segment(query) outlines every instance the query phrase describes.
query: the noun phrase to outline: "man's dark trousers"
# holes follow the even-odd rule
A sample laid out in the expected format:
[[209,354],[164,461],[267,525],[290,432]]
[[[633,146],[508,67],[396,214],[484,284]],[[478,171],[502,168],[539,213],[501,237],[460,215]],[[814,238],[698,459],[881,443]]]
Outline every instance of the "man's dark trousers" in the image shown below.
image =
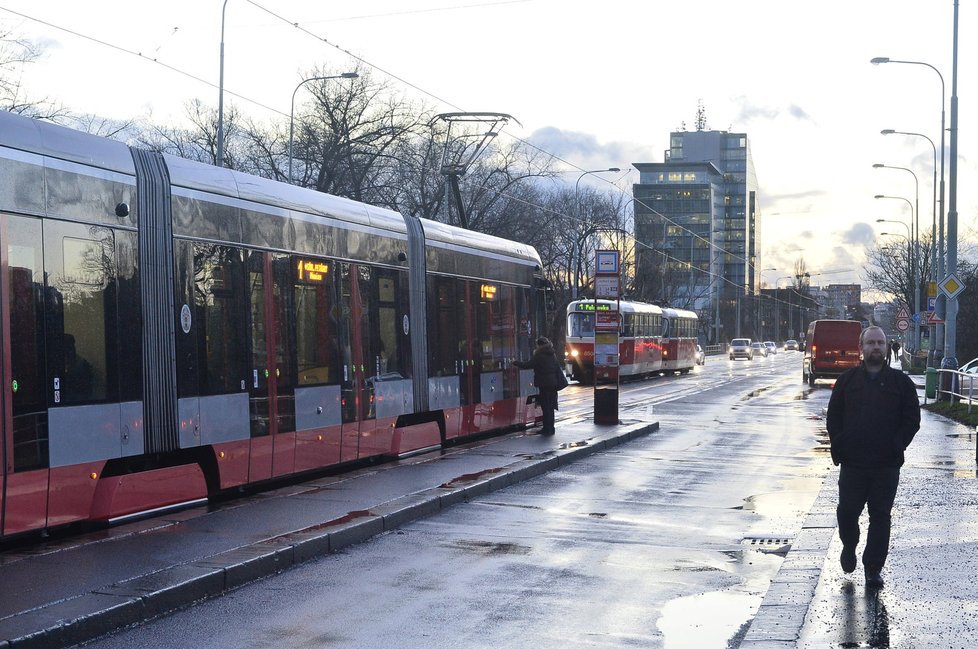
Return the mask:
[[900,467],[857,467],[844,464],[840,467],[839,484],[839,501],[837,512],[840,539],[845,547],[855,549],[860,537],[858,521],[864,506],[868,506],[869,526],[862,564],[878,570],[884,566],[888,552],[891,522],[891,512],[899,481]]

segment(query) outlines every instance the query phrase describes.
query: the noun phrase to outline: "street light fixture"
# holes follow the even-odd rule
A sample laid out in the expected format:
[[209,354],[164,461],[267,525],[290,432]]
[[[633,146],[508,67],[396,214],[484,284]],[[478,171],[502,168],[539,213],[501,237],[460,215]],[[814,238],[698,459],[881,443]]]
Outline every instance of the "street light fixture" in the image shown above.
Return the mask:
[[293,184],[292,166],[293,168],[293,139],[294,117],[294,106],[296,93],[302,86],[308,82],[342,78],[350,79],[354,79],[359,77],[358,72],[348,72],[338,75],[320,76],[308,78],[301,81],[295,88],[292,94],[290,114],[288,154],[288,180],[289,184]]
[[[941,214],[938,225],[939,229],[934,245],[935,249],[932,255],[933,265],[938,282],[944,278],[946,268],[952,272],[956,263],[957,245],[956,241],[957,229],[956,199],[954,207],[953,242],[954,250],[950,251],[951,227],[952,214],[948,213],[948,239],[949,246],[947,264],[945,264],[945,157],[945,82],[942,74],[936,67],[923,61],[893,60],[888,57],[876,57],[870,60],[873,65],[888,63],[894,63],[923,66],[929,68],[938,75],[941,85],[941,132],[940,197]],[[955,1],[954,9],[952,80],[952,110],[951,121],[952,141],[951,154],[953,169],[951,170],[956,186],[956,145],[957,117],[956,79],[957,57],[957,19],[958,5]],[[944,355],[944,340],[946,324],[938,324],[936,345],[933,340],[931,346],[938,349],[940,354]],[[939,292],[936,306],[939,319],[945,319],[946,300]],[[951,337],[954,338],[955,324],[951,323]],[[949,351],[954,354],[953,339]],[[938,359],[934,358],[935,366]],[[951,369],[957,368],[956,363]]]
[[[579,233],[575,240],[574,248],[572,250],[571,269],[574,274],[573,283],[572,300],[578,299],[579,277],[580,254],[579,249],[582,239],[587,233]],[[584,171],[578,178],[575,185],[575,210],[578,223],[575,225],[575,229],[580,224],[581,218],[581,212],[579,198],[579,188],[580,182],[586,175],[593,174],[611,172],[619,172],[622,170],[616,166],[610,168]]]
[[[913,288],[914,310],[914,347],[912,351],[918,351],[920,342],[920,287],[919,264],[915,263],[915,259],[918,255],[914,254],[917,247],[915,238],[911,235],[908,239],[908,244],[911,248],[909,261],[910,265]],[[904,197],[891,196],[879,194],[873,197],[877,199],[894,199],[906,201],[911,210],[911,223],[915,222],[914,206],[909,200]]]
[[[933,154],[932,213],[931,252],[931,260],[929,277],[931,281],[942,279],[938,273],[939,256],[938,249],[940,242],[937,229],[938,217],[938,201],[937,194],[938,180],[937,149],[935,144],[931,138],[924,134],[915,132],[899,131],[892,129],[883,129],[880,134],[884,135],[897,134],[924,138],[931,145]],[[943,353],[937,344],[939,337],[943,337],[943,329],[936,324],[930,324],[931,335],[928,356],[928,367],[937,367],[939,358]],[[941,181],[940,212],[943,216],[943,175]],[[939,258],[943,259],[942,252]]]

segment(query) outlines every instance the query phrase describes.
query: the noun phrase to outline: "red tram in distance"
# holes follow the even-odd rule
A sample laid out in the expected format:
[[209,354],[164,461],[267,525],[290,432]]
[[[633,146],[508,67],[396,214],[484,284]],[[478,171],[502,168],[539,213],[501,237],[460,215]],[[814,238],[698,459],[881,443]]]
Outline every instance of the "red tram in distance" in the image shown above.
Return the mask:
[[532,373],[511,366],[514,359],[528,359],[546,318],[540,256],[528,246],[230,170],[153,152],[0,111],[0,381],[2,396],[0,539],[84,521],[108,521],[208,498],[280,477],[413,452],[532,423],[539,410],[527,400],[533,394]]
[[661,307],[639,302],[606,300],[576,300],[567,306],[565,346],[565,361],[572,378],[582,383],[592,383],[594,379],[594,339],[596,312],[619,309],[621,321],[619,336],[619,378],[639,378],[667,372],[688,373],[695,365],[697,318],[695,312]]

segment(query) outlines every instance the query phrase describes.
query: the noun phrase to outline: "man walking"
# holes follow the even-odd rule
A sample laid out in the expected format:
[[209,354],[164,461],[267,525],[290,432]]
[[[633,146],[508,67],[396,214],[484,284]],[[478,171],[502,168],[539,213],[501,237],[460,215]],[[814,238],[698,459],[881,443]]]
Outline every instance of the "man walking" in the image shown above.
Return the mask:
[[867,588],[883,587],[881,572],[887,556],[890,536],[891,511],[898,486],[900,469],[904,462],[904,452],[920,427],[920,410],[915,383],[902,372],[891,368],[884,362],[887,339],[881,327],[871,326],[863,331],[859,339],[864,363],[843,373],[836,382],[829,402],[826,423],[831,442],[831,453],[834,464],[841,465],[839,477],[839,499],[837,514],[839,533],[843,546],[840,562],[845,573],[852,573],[856,567],[856,547],[860,537],[859,518],[864,507],[868,506],[869,527],[862,557]]

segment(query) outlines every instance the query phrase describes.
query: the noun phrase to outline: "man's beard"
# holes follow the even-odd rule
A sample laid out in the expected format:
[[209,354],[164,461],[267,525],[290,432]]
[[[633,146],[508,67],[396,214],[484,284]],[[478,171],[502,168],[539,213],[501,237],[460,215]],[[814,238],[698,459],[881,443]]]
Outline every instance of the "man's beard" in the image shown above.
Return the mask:
[[873,350],[866,358],[866,364],[870,366],[881,367],[884,362],[884,357],[882,352],[877,350]]

